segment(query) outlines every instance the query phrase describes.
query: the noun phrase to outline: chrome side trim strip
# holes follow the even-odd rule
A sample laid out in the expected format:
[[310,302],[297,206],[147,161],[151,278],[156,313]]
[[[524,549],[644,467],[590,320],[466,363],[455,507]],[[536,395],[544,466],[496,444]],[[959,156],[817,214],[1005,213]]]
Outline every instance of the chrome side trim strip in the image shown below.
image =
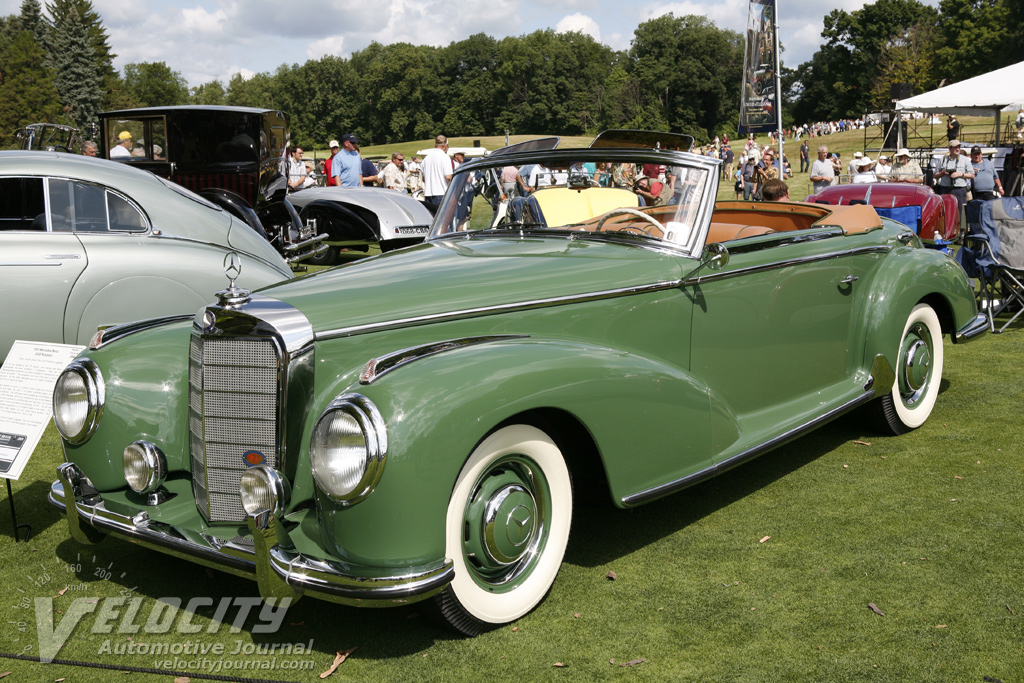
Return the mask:
[[621,499],[624,506],[631,507],[640,505],[711,478],[809,432],[818,427],[875,398],[877,394],[874,388],[870,388],[862,395],[830,411],[819,417],[776,437],[693,474],[625,497]]
[[162,326],[180,322],[191,321],[196,314],[178,314],[115,325],[98,331],[89,345],[90,350],[98,349],[108,344],[136,333]]
[[323,341],[406,327],[458,320],[502,313],[516,312],[569,304],[581,303],[674,289],[683,284],[678,280],[581,294],[496,305],[406,318],[322,331],[315,334],[315,341]]
[[978,339],[989,327],[989,320],[986,313],[978,312],[974,318],[958,330],[952,336],[952,340],[956,343],[964,343]]
[[683,285],[701,284],[744,275],[769,271],[799,265],[870,253],[887,253],[892,250],[892,246],[871,246],[826,253],[813,256],[791,259],[729,271],[714,273],[689,279]]
[[315,333],[315,341],[321,341],[349,337],[381,331],[393,330],[407,327],[452,321],[503,313],[518,312],[554,306],[588,302],[669,290],[685,286],[797,265],[868,253],[888,253],[892,246],[873,246],[838,251],[809,257],[786,260],[754,267],[682,280],[666,281],[624,288],[490,306],[385,321],[323,331]]
[[369,360],[364,366],[359,379],[360,384],[366,385],[370,384],[391,371],[421,359],[449,351],[489,342],[528,338],[530,335],[489,335],[491,336],[469,337],[448,340],[407,348]]

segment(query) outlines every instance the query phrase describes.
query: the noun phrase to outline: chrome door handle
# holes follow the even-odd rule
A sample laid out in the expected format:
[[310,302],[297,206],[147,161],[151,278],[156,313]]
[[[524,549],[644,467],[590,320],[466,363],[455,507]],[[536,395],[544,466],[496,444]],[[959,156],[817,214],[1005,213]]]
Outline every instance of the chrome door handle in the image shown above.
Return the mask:
[[848,275],[840,281],[840,284],[850,284],[858,280],[858,276],[852,275]]

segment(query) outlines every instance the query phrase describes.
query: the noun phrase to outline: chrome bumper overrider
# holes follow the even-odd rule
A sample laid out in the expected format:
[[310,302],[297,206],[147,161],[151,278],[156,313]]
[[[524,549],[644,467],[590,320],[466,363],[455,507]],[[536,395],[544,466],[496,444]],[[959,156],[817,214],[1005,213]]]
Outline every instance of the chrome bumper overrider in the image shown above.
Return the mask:
[[979,312],[972,320],[958,330],[953,337],[953,341],[960,343],[970,341],[979,338],[985,331],[989,329],[990,322],[986,313]]
[[71,535],[78,543],[95,544],[106,534],[113,534],[135,543],[206,566],[256,580],[263,598],[297,598],[307,595],[347,605],[380,606],[412,602],[432,596],[445,588],[455,576],[451,560],[389,574],[382,568],[377,575],[363,576],[342,572],[336,564],[307,557],[297,552],[280,520],[268,513],[248,520],[254,549],[201,534],[192,534],[187,538],[173,527],[151,520],[144,510],[132,517],[109,510],[76,465],[67,462],[58,468],[58,480],[52,483],[48,498],[49,502],[66,513]]

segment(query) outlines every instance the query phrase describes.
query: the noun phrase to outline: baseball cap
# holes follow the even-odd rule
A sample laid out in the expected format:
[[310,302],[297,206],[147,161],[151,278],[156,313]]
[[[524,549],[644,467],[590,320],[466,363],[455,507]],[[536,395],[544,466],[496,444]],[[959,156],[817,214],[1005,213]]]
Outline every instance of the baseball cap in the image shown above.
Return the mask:
[[982,152],[981,148],[976,145],[971,148],[970,152],[972,155],[977,154],[981,154]]
[[341,136],[342,142],[350,142],[354,145],[358,145],[357,139],[354,135],[350,133],[346,133]]
[[119,134],[118,139],[121,140],[132,139],[132,134],[128,131],[123,131]]
[[329,143],[329,148],[333,148],[337,147],[340,148],[340,145],[341,146],[337,140],[332,139]]

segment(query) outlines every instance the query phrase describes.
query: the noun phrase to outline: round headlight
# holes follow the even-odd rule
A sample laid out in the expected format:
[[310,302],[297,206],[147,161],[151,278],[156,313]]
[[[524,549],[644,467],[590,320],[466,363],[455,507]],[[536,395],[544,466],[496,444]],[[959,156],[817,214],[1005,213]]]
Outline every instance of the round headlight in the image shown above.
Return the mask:
[[64,439],[75,445],[83,444],[94,432],[102,412],[104,401],[104,388],[102,375],[94,362],[87,358],[80,358],[73,361],[59,376],[54,388],[53,401],[54,421],[59,432]]
[[344,505],[354,504],[369,495],[380,479],[386,454],[386,433],[383,421],[375,406],[361,395],[345,395],[333,401],[320,417],[313,431],[310,450],[313,476],[320,489],[334,500]]
[[145,441],[137,441],[128,445],[123,452],[123,466],[124,476],[130,488],[137,493],[147,494],[155,491],[161,487],[166,477],[167,471],[166,460],[161,451],[153,444]]
[[255,466],[242,473],[240,481],[240,494],[243,507],[247,515],[254,516],[264,513],[270,512],[276,515],[281,515],[287,505],[290,494],[290,486],[287,480],[277,471],[267,466]]

